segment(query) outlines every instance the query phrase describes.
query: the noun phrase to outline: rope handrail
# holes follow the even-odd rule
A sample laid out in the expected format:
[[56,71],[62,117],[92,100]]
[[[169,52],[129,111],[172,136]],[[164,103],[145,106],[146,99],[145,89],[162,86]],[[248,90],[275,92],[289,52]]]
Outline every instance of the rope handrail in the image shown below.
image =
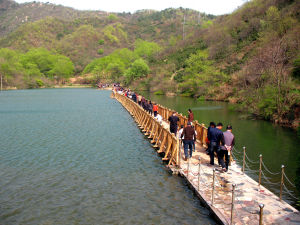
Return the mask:
[[292,187],[296,188],[296,187],[288,178],[285,173],[284,171],[283,174],[284,176],[288,182]]
[[269,173],[273,175],[279,175],[280,173],[281,172],[277,172],[275,173],[270,171],[267,167],[263,162],[262,160],[262,164],[265,170]]
[[239,162],[239,160],[236,156],[235,153],[231,152],[232,155],[234,160],[238,162]]
[[295,200],[299,200],[299,198],[292,194],[292,192],[288,190],[288,189],[285,185],[284,183],[283,185],[283,189],[284,187],[285,193],[286,193],[295,199]]
[[245,155],[245,156],[248,161],[253,164],[259,164],[259,161],[254,161],[249,158],[246,152]]
[[261,172],[263,176],[262,176],[269,184],[274,185],[278,185],[278,183],[271,182],[267,176],[262,172],[264,171],[261,171]]
[[239,154],[242,154],[242,151],[240,151],[235,147],[233,147],[233,151],[234,151]]
[[255,173],[259,173],[259,170],[255,170],[250,168],[246,161],[245,160],[245,165],[248,169],[249,171]]

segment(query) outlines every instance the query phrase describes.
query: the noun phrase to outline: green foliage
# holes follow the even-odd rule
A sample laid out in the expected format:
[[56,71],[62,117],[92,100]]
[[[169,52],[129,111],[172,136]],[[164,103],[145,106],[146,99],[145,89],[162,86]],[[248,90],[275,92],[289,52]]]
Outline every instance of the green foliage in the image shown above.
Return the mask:
[[118,18],[115,14],[111,14],[107,17],[110,22],[116,21]]
[[293,68],[292,73],[293,77],[299,79],[300,81],[300,57],[299,55],[297,59],[296,57],[296,59],[293,63]]
[[140,59],[135,60],[128,70],[125,72],[126,84],[130,84],[133,80],[141,78],[146,76],[150,71],[150,70],[147,64],[144,60],[140,58]]
[[[296,178],[295,183],[299,198],[300,199],[300,165],[299,167],[300,163],[300,153],[298,156],[297,162],[298,160],[298,168],[296,170]],[[300,206],[300,200],[297,201],[299,202],[297,204],[299,208]],[[299,128],[300,130],[300,127]]]
[[279,35],[279,36],[283,36],[290,28],[297,24],[297,21],[291,17],[289,16],[283,17],[280,12],[276,6],[270,6],[267,11],[265,19],[260,22],[265,30],[265,31],[275,33]]
[[258,103],[258,106],[260,113],[264,118],[268,120],[272,118],[277,109],[276,98],[276,90],[277,89],[271,86],[266,86],[262,91],[261,89],[260,97],[261,95],[261,99]]
[[55,59],[53,61],[53,66],[49,72],[50,77],[53,77],[59,80],[67,79],[71,77],[72,74],[73,76],[74,70],[74,66],[72,62],[68,57],[61,55],[55,55]]
[[104,51],[101,47],[100,50],[99,48],[97,52],[100,56],[101,55],[105,52]]
[[184,71],[184,75],[180,78],[184,80],[179,86],[182,93],[187,93],[191,95],[200,95],[207,94],[207,89],[215,87],[216,88],[222,83],[227,81],[227,76],[224,74],[216,70],[213,64],[213,60],[208,60],[208,52],[205,50],[199,50],[194,54],[190,55],[190,56],[185,62],[186,66]]
[[135,42],[135,49],[134,51],[138,56],[143,57],[151,61],[155,55],[161,51],[161,47],[156,43],[155,42],[151,42],[145,41],[141,39],[137,39]]
[[[6,49],[0,49],[0,73],[4,75],[4,85],[7,86],[11,85],[18,80],[18,84],[21,88],[27,85],[28,88],[37,88],[45,86],[43,79],[46,78],[59,80],[68,78],[73,75],[74,69],[74,65],[68,57],[61,55],[53,53],[47,50],[42,48],[32,49],[26,53],[23,54],[12,50]],[[17,78],[21,77],[21,79]]]
[[0,75],[2,76],[3,80],[3,84],[4,86],[8,86],[13,85],[14,78],[15,79],[16,79],[18,75],[23,75],[25,72],[20,61],[20,53],[16,52],[16,51],[4,48],[0,49]]
[[99,40],[98,41],[99,46],[100,45],[104,45],[104,41],[105,40],[101,39]]
[[186,61],[190,55],[195,53],[199,50],[203,50],[207,48],[207,46],[201,39],[192,45],[187,46],[181,49],[170,55],[169,56],[170,61],[174,62],[176,66],[177,71],[178,70],[186,67]]
[[107,26],[103,29],[103,33],[106,38],[112,43],[117,43],[117,45],[120,41],[116,35],[113,34],[116,33],[116,29],[111,25],[109,25]]
[[25,54],[21,56],[21,62],[24,68],[29,70],[32,75],[35,71],[40,73],[35,75],[40,75],[49,76],[49,71],[53,68],[54,64],[55,57],[52,53],[47,50],[43,48],[39,48],[37,49],[32,49]]
[[169,45],[173,47],[174,46],[175,46],[179,39],[172,35],[169,40]]
[[200,26],[205,29],[211,26],[213,23],[211,20],[207,20],[209,21],[206,21]]
[[156,95],[164,95],[164,92],[161,90],[159,90],[153,93]]
[[107,56],[93,60],[91,63],[87,65],[83,72],[83,74],[91,73],[92,74],[98,75],[102,78],[109,78],[117,82],[119,78],[124,75],[124,73],[130,66],[138,57],[133,52],[126,48],[118,50],[115,51],[111,54]]
[[40,87],[44,86],[44,82],[40,79],[36,79],[36,83],[38,87]]

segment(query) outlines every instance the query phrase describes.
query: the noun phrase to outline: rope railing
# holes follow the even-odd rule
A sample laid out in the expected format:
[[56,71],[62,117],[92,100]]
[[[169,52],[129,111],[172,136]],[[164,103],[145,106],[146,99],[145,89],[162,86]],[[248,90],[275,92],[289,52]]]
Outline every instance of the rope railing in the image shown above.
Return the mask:
[[245,164],[246,168],[247,166],[248,172],[257,173],[259,173],[259,170],[257,170],[251,169],[247,163],[246,161]]
[[[243,156],[239,155],[241,157],[237,157],[237,154],[240,153],[235,147],[231,153],[233,157],[238,163],[241,158],[242,162],[242,172],[245,173],[245,169],[246,167],[248,173],[257,174],[259,174],[258,186],[259,184],[260,186],[262,177],[266,183],[273,186],[278,186],[280,183],[280,201],[282,198],[282,194],[283,190],[284,180],[286,180],[288,184],[294,188],[296,188],[296,187],[287,176],[284,171],[284,166],[282,166],[282,171],[280,172],[272,172],[265,164],[262,159],[262,155],[259,156],[259,161],[252,160],[247,154],[245,149],[247,148],[243,147]],[[282,174],[280,182],[276,183],[271,181],[269,177],[264,173],[267,172],[273,176],[277,176],[281,174]],[[259,164],[259,170],[257,170],[253,169],[253,167],[258,164]],[[291,191],[289,190],[288,190],[290,195]],[[250,162],[251,166],[248,164]]]
[[292,194],[293,193],[289,190],[288,189],[285,185],[284,183],[283,185],[285,193],[292,197],[294,200],[299,200],[299,198]]
[[277,172],[271,172],[263,162],[262,160],[262,165],[267,172],[273,175],[278,175],[281,173],[279,172],[275,173]]
[[254,161],[249,158],[246,152],[245,155],[245,156],[248,161],[249,162],[253,164],[258,164],[261,162],[257,161]]
[[261,172],[263,176],[262,176],[268,184],[273,185],[278,185],[278,183],[271,182],[269,179],[271,179],[267,177],[263,172],[264,171]]
[[290,185],[295,188],[297,187],[289,180],[290,179],[286,176],[285,171],[283,174],[285,178],[285,180],[287,180]]

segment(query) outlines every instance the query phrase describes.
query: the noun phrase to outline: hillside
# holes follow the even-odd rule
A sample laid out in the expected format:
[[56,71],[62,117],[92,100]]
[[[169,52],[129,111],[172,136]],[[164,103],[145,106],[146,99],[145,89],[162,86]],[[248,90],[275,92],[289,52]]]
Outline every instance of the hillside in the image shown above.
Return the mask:
[[37,21],[43,19],[47,17],[53,17],[61,20],[70,21],[77,19],[75,18],[89,17],[93,17],[102,18],[107,16],[107,12],[99,11],[82,11],[76,10],[72,8],[60,5],[56,5],[49,3],[43,3],[34,1],[29,3],[19,4],[11,0],[0,0],[0,38],[7,34],[15,30],[24,24]]
[[[32,48],[44,47],[49,50],[54,50],[71,58],[75,65],[77,73],[80,73],[91,60],[97,57],[107,55],[120,48],[132,48],[136,39],[140,38],[145,40],[154,41],[164,46],[171,37],[180,39],[182,35],[182,23],[184,15],[188,24],[186,26],[186,34],[192,33],[199,19],[204,20],[214,17],[201,14],[193,10],[183,9],[168,9],[160,12],[145,10],[140,10],[134,14],[126,13],[113,14],[97,11],[80,11],[70,8],[51,4],[35,3],[18,4],[8,0],[1,0],[0,47],[13,49],[25,52]],[[106,41],[99,46],[99,40]]]
[[248,112],[254,116],[289,126],[298,127],[300,114],[300,57],[299,53],[300,45],[300,1],[269,0],[265,1],[259,0],[254,0],[246,3],[232,14],[217,17],[211,24],[204,23],[192,36],[161,52],[155,63],[151,65],[151,75],[146,78],[132,83],[132,88],[147,89],[154,92],[163,93],[173,92],[186,96],[193,96],[200,99],[229,101],[237,104],[236,109]]

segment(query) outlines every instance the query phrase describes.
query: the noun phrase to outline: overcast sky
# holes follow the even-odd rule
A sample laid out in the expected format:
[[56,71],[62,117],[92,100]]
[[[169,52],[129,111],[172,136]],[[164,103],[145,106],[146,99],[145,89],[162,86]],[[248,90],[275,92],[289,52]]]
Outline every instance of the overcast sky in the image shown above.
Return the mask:
[[[180,7],[193,9],[210,14],[219,15],[223,14],[230,13],[243,4],[246,0],[47,0],[43,0],[39,2],[49,2],[55,4],[60,4],[65,6],[69,6],[77,9],[84,10],[101,10],[109,12],[134,12],[141,9],[149,9],[162,10],[166,8],[176,8]],[[27,0],[16,0],[17,3],[32,2]]]

